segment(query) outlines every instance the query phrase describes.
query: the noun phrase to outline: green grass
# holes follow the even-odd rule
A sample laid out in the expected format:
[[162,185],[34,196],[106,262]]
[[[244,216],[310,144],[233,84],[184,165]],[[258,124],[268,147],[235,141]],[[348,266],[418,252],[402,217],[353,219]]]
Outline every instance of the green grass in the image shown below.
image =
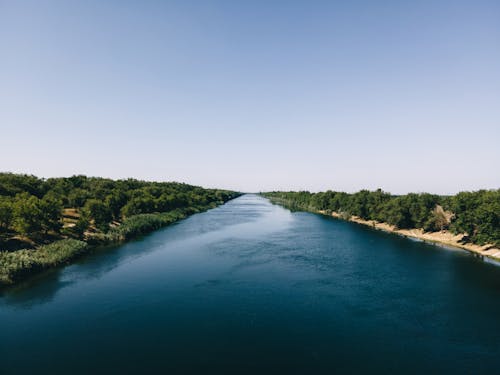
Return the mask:
[[161,213],[141,214],[132,216],[124,220],[122,224],[119,226],[110,230],[105,236],[112,242],[123,241],[148,233],[182,219],[188,215],[181,210],[176,210],[165,213]]
[[85,242],[73,239],[64,239],[38,248],[33,250],[20,250],[12,252],[0,252],[0,284],[10,284],[25,275],[64,263],[68,261],[87,250],[89,246]]

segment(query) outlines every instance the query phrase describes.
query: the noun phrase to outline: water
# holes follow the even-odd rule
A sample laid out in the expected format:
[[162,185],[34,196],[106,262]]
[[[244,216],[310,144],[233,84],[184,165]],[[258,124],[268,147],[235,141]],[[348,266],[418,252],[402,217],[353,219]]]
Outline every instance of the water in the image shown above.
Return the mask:
[[0,374],[43,373],[55,374],[142,373],[198,374],[205,373],[300,373],[307,374],[330,373],[497,373],[500,362],[500,267],[483,262],[462,251],[447,250],[334,219],[308,213],[293,213],[254,195],[245,195],[218,208],[191,217],[177,224],[115,249],[101,249],[70,266],[48,272],[0,295]]

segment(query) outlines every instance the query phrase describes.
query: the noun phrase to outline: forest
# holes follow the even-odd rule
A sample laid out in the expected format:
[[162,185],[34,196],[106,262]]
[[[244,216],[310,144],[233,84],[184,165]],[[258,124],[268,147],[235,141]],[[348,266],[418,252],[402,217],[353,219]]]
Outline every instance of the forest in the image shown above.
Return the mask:
[[443,196],[426,193],[412,193],[404,195],[392,195],[379,189],[375,191],[362,190],[353,194],[331,191],[312,193],[306,191],[296,192],[270,192],[262,194],[275,202],[282,204],[292,209],[312,211],[322,211],[326,213],[336,212],[343,218],[348,219],[352,216],[356,216],[362,219],[388,223],[399,229],[406,229],[419,228],[427,232],[448,230],[456,234],[466,234],[463,240],[480,245],[489,244],[500,246],[500,190],[481,190],[473,192],[461,192],[452,196]]
[[7,173],[0,173],[0,283],[11,283],[17,279],[32,272],[65,262],[94,246],[127,240],[169,224],[193,214],[216,206],[236,197],[239,193],[227,190],[207,189],[178,182],[150,182],[133,179],[118,180],[80,175],[69,177],[45,179],[30,175]]

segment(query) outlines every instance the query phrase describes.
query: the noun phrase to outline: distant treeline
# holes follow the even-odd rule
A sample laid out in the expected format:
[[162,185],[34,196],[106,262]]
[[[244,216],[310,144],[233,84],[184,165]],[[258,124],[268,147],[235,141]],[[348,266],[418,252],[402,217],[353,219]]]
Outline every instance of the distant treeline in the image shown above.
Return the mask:
[[57,178],[41,179],[34,176],[8,173],[0,173],[0,231],[4,233],[17,234],[36,240],[48,234],[60,234],[63,228],[63,209],[74,209],[78,219],[70,229],[65,230],[65,234],[80,237],[89,227],[106,233],[110,228],[110,224],[138,214],[169,211],[189,208],[194,209],[222,203],[234,197],[236,193],[232,191],[208,189],[175,182],[149,182],[132,179],[122,180],[115,180],[78,175],[66,178]]
[[454,233],[460,234],[465,233],[469,241],[475,243],[500,245],[500,190],[482,190],[474,192],[461,192],[453,196],[442,196],[425,193],[413,193],[396,196],[379,189],[375,191],[362,190],[356,193],[350,194],[343,192],[328,191],[319,193],[301,192],[270,192],[263,195],[292,209],[315,211],[335,212],[347,219],[351,216],[356,216],[366,220],[374,220],[387,223],[402,229],[420,228],[426,231],[436,231],[447,229]]
[[[149,182],[132,179],[116,180],[79,175],[65,178],[55,178],[43,179],[30,175],[7,173],[0,173],[0,282],[11,282],[14,278],[32,270],[45,268],[68,260],[88,248],[88,244],[108,243],[125,240],[169,224],[194,213],[214,207],[236,197],[239,193],[225,190],[209,189],[173,182]],[[22,248],[34,248],[37,250],[22,250]],[[52,243],[61,241],[57,246]]]

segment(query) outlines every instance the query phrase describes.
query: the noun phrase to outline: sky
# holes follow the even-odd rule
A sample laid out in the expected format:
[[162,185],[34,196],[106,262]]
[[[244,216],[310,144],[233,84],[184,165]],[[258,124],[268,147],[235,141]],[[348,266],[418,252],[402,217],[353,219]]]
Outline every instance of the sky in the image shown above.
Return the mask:
[[250,192],[276,190],[349,191],[381,188],[392,193],[423,192],[450,194],[460,191],[500,187],[500,1],[356,1],[208,1],[12,1],[0,0],[0,170],[50,177],[80,174],[118,178],[132,177],[146,180],[171,181]]

